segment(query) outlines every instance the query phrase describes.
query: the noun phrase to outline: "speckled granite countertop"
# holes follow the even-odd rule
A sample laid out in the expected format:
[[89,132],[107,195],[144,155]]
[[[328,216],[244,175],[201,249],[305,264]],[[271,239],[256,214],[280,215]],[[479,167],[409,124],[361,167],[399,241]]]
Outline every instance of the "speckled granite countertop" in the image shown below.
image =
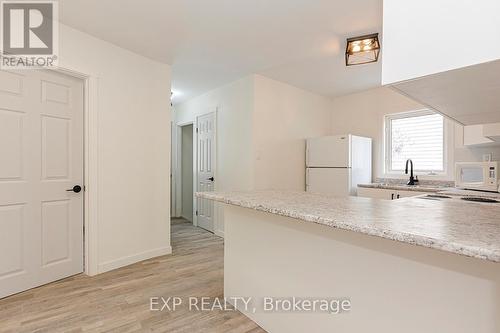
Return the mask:
[[440,250],[500,263],[500,204],[475,203],[449,199],[445,201],[423,200],[417,197],[394,201],[355,197],[339,197],[301,192],[269,191],[252,191],[248,192],[214,192],[196,193],[196,196],[233,205],[293,218],[297,220],[316,223],[332,227]]
[[400,190],[420,192],[437,192],[441,191],[447,188],[443,187],[430,185],[422,185],[410,186],[402,184],[395,184],[375,183],[371,183],[367,184],[358,184],[358,187],[365,188],[387,189],[392,190]]

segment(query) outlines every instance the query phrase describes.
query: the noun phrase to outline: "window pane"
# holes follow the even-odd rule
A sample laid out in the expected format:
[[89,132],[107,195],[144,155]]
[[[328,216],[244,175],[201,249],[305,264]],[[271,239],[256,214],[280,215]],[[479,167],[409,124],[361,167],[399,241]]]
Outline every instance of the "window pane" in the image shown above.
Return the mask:
[[430,115],[416,116],[391,120],[391,170],[400,171],[404,170],[406,160],[412,158],[415,170],[424,171],[444,171],[444,121],[443,116],[435,113]]

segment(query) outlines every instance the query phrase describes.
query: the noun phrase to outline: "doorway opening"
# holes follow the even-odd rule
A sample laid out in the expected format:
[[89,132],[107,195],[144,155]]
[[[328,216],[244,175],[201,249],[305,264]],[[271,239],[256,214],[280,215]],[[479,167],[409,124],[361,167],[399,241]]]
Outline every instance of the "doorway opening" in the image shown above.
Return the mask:
[[219,235],[217,231],[217,212],[212,201],[195,197],[194,192],[214,191],[216,182],[215,178],[216,158],[216,111],[197,116],[187,122],[178,123],[174,126],[175,130],[172,140],[172,163],[173,167],[172,188],[172,224],[188,221],[194,225]]
[[193,185],[193,124],[189,124],[181,127],[181,157],[180,161],[181,171],[181,217],[193,223],[193,202],[194,198]]
[[195,198],[194,196],[196,179],[195,175],[196,157],[195,153],[196,149],[196,126],[193,120],[188,122],[173,124],[172,129],[172,181],[171,185],[172,197],[171,224],[188,223],[197,226],[195,213],[194,202]]

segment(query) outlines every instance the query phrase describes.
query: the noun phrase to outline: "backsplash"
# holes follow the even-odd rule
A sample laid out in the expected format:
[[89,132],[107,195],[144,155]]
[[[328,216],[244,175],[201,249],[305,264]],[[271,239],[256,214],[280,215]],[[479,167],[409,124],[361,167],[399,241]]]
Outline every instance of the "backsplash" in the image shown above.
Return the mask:
[[[419,185],[439,186],[446,187],[454,187],[456,182],[452,181],[440,180],[431,180],[425,179],[427,180],[421,179],[423,180],[419,180]],[[407,179],[385,178],[376,178],[375,183],[379,183],[390,184],[399,185],[399,184],[403,185],[407,183]]]

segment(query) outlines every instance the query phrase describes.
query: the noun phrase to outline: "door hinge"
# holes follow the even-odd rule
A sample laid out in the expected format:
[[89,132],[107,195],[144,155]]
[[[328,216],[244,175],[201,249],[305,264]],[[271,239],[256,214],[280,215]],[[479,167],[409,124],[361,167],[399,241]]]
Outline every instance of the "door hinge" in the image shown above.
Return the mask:
[[195,213],[196,215],[197,217],[198,215],[198,211],[197,209]]
[[197,127],[196,129],[196,133],[198,133],[199,129]]

